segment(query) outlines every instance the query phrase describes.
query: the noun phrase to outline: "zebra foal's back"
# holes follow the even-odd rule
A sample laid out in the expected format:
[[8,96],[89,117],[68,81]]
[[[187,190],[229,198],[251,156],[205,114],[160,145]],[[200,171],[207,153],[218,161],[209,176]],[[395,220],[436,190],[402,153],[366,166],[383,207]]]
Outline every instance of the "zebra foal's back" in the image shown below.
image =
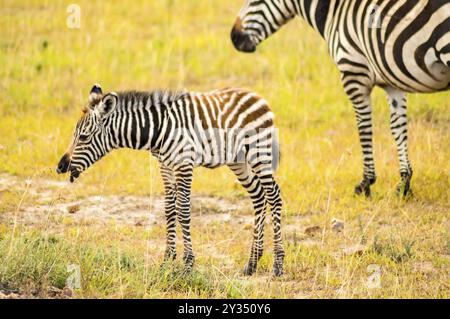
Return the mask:
[[[273,141],[276,137],[274,126],[274,116],[265,100],[254,92],[238,88],[231,89],[227,88],[206,93],[190,92],[180,99],[168,110],[168,127],[175,128],[172,132],[167,132],[163,134],[168,141],[158,151],[160,156],[170,154],[172,159],[189,157],[185,151],[192,153],[195,158],[195,165],[212,168],[222,165],[226,165],[244,161],[271,161],[276,154],[272,154]],[[166,163],[169,167],[173,163]]]

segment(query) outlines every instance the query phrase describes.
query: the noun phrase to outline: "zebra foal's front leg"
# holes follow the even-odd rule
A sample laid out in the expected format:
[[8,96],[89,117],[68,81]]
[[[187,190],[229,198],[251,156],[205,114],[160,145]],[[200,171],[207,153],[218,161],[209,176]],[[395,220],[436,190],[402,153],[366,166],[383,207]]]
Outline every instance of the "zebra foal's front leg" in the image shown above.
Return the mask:
[[169,260],[174,260],[176,257],[176,187],[175,178],[173,170],[162,164],[160,169],[165,191],[165,200],[164,198],[166,224],[167,226],[166,248],[164,256],[164,262],[167,262]]
[[190,205],[191,189],[193,174],[193,165],[187,164],[179,167],[175,170],[176,192],[176,206],[177,218],[181,226],[184,248],[184,254],[183,258],[185,265],[185,272],[191,272],[195,258],[193,253],[190,230]]
[[397,193],[405,198],[410,192],[410,183],[412,176],[412,169],[409,160],[408,155],[407,138],[408,140],[407,131],[407,103],[406,94],[400,90],[388,87],[385,90],[388,96],[388,100],[390,107],[390,115],[391,113],[390,124],[391,132],[395,140],[397,148],[397,152],[399,161],[401,181],[397,188]]

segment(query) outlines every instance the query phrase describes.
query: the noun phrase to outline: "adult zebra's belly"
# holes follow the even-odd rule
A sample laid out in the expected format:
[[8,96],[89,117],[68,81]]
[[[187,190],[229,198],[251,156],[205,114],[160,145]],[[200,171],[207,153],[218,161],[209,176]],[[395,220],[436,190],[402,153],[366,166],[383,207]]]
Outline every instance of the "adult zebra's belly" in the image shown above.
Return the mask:
[[416,93],[430,93],[448,90],[450,89],[450,68],[438,60],[431,60],[427,61],[426,58],[422,63],[416,62],[408,62],[401,68],[396,65],[389,65],[389,68],[383,70],[383,72],[375,72],[377,75],[377,84],[382,86],[387,85],[397,88],[405,92]]

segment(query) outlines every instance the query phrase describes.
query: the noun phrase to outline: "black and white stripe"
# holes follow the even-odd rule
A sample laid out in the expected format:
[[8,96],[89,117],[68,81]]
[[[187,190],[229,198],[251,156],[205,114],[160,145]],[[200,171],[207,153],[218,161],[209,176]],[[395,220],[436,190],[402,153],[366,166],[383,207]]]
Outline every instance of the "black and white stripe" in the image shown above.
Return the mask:
[[450,86],[450,0],[293,0],[247,0],[241,10],[231,33],[232,42],[239,51],[253,52],[258,44],[276,31],[295,16],[301,16],[315,29],[319,32],[328,44],[329,51],[341,74],[341,80],[355,110],[363,156],[364,169],[362,182],[356,186],[355,192],[370,196],[370,185],[376,181],[372,141],[372,107],[370,97],[373,87],[377,85],[384,88],[388,96],[391,114],[391,130],[396,142],[402,181],[399,186],[399,191],[404,195],[408,194],[412,170],[408,157],[407,138],[407,92],[427,93],[448,90]]
[[279,187],[274,178],[273,172],[278,162],[278,147],[273,120],[273,114],[268,107],[267,102],[255,93],[240,89],[227,89],[204,93],[187,92],[173,93],[160,91],[148,92],[128,92],[103,94],[99,86],[94,86],[90,95],[89,104],[82,118],[78,121],[71,145],[58,165],[58,173],[70,172],[71,182],[81,173],[111,150],[124,147],[149,151],[157,158],[161,165],[161,173],[165,190],[165,212],[167,224],[167,246],[165,254],[165,260],[176,258],[176,221],[181,224],[184,247],[184,258],[186,270],[191,270],[194,260],[190,231],[190,200],[193,169],[198,166],[213,168],[226,164],[235,174],[240,182],[247,190],[252,200],[255,212],[255,224],[250,258],[244,273],[250,275],[255,272],[257,263],[263,252],[263,238],[265,214],[269,206],[272,214],[274,233],[274,274],[282,275],[284,253],[281,235],[281,217],[282,201]]

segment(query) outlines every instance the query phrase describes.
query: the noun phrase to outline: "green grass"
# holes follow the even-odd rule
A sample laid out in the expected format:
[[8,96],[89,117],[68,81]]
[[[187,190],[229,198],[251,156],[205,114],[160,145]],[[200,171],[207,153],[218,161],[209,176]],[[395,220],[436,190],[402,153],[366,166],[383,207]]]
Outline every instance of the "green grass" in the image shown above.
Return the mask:
[[[243,0],[224,1],[198,0],[135,1],[131,4],[118,1],[77,1],[81,8],[81,29],[66,28],[66,1],[19,1],[5,0],[0,11],[0,173],[18,176],[19,180],[40,179],[65,180],[68,176],[56,176],[54,169],[69,142],[72,131],[93,83],[99,82],[105,90],[180,88],[205,91],[228,86],[243,86],[256,90],[270,102],[279,128],[283,156],[278,174],[285,204],[286,275],[280,279],[270,278],[272,259],[270,251],[263,257],[257,274],[249,279],[240,274],[249,252],[251,229],[235,229],[234,223],[193,223],[194,249],[198,247],[195,273],[182,277],[177,263],[174,270],[160,270],[162,251],[147,241],[164,243],[164,228],[162,224],[149,230],[139,227],[108,225],[104,227],[76,222],[65,216],[28,224],[8,222],[23,212],[21,208],[36,205],[40,194],[25,192],[16,185],[0,190],[0,285],[9,289],[35,289],[44,297],[49,286],[63,288],[67,281],[67,265],[76,264],[81,267],[82,287],[74,292],[76,297],[173,297],[177,298],[246,297],[296,297],[448,298],[450,289],[448,277],[450,259],[449,218],[450,204],[450,92],[428,95],[409,95],[409,149],[414,172],[413,185],[414,197],[408,201],[398,200],[394,191],[399,178],[395,146],[389,131],[389,111],[384,94],[378,88],[374,93],[375,158],[378,176],[371,200],[355,197],[352,190],[362,175],[361,157],[353,111],[341,87],[338,72],[328,56],[323,40],[302,21],[293,21],[260,47],[255,55],[236,53],[228,34]],[[123,150],[112,153],[85,173],[73,188],[65,194],[53,187],[50,202],[79,199],[92,195],[162,195],[162,189],[156,162],[143,152]],[[193,193],[232,198],[246,198],[245,191],[235,186],[233,175],[225,168],[214,170],[198,169],[195,174]],[[298,219],[306,226],[319,225],[324,231],[308,243],[301,228],[288,230],[289,222]],[[381,289],[367,289],[368,267],[371,263],[381,266]],[[329,229],[332,217],[345,220],[344,234],[335,234]],[[361,243],[368,247],[362,255],[344,255],[342,249]],[[211,255],[205,246],[218,248],[218,256]],[[431,271],[416,270],[424,264],[430,264]]]

